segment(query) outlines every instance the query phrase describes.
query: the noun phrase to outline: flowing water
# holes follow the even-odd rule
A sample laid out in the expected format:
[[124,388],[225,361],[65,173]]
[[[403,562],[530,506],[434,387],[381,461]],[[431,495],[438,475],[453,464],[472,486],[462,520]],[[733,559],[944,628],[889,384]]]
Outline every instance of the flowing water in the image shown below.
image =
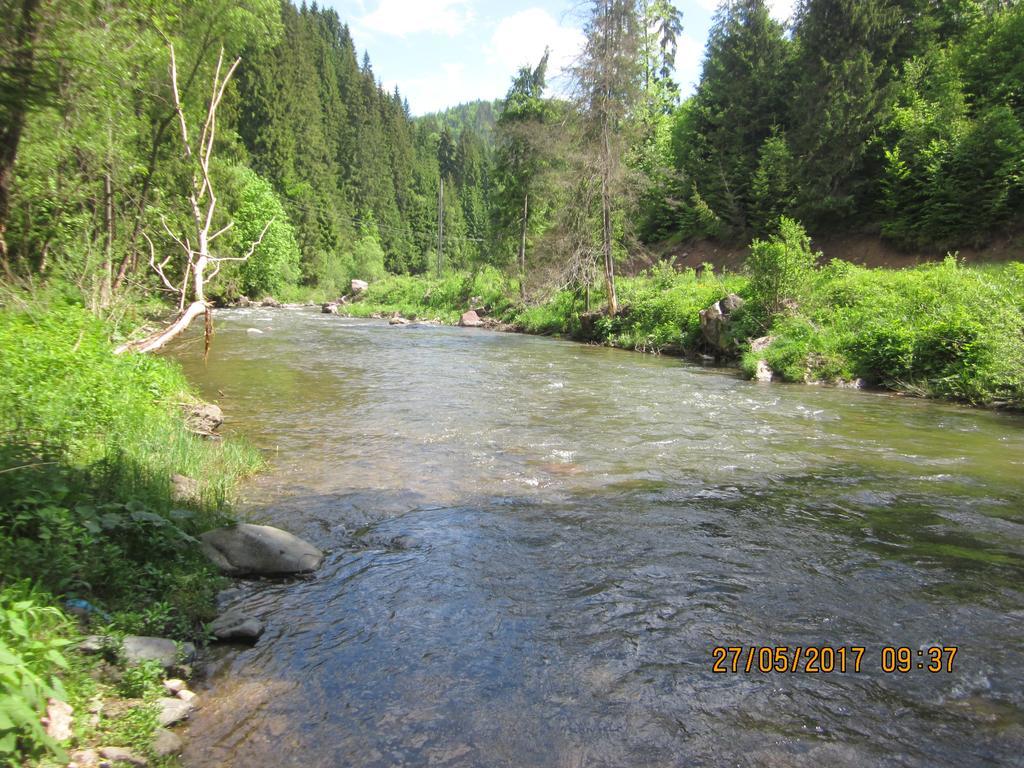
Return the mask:
[[[215,652],[187,736],[186,766],[853,766],[1022,765],[1024,750],[1024,419],[877,393],[754,383],[682,362],[555,340],[455,328],[395,327],[298,310],[222,311],[208,366],[194,341],[176,350],[194,383],[226,409],[229,431],[243,433],[267,453],[272,469],[248,485],[241,511],[248,520],[285,527],[329,552],[321,570],[305,579],[242,581],[223,598],[264,619],[268,629],[255,647]],[[712,672],[714,646],[865,647],[860,672],[794,673]],[[959,647],[950,673],[917,669],[918,653],[934,645]],[[884,646],[910,647],[916,661],[908,673],[882,671]]]

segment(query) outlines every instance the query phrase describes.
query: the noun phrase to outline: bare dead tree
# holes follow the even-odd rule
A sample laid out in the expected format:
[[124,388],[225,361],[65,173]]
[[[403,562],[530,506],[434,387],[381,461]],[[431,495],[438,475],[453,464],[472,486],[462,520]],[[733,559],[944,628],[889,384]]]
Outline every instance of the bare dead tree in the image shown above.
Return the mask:
[[[185,158],[192,167],[191,187],[188,198],[193,230],[190,234],[175,234],[165,219],[161,219],[165,231],[181,250],[177,261],[172,254],[158,262],[152,240],[143,232],[149,246],[151,267],[160,279],[165,289],[178,298],[178,313],[166,327],[142,339],[123,344],[114,351],[119,354],[126,352],[149,352],[159,349],[186,329],[200,315],[206,315],[207,349],[212,331],[211,308],[205,297],[205,285],[219,273],[223,262],[248,260],[262,241],[273,220],[269,220],[243,256],[231,257],[213,256],[210,247],[215,240],[233,227],[233,221],[211,233],[218,201],[210,174],[210,164],[214,149],[217,110],[230,80],[242,59],[237,58],[223,75],[224,49],[219,54],[204,122],[197,142],[193,143],[180,95],[174,45],[169,43],[171,84]],[[176,284],[167,273],[171,263],[181,264],[181,282]]]

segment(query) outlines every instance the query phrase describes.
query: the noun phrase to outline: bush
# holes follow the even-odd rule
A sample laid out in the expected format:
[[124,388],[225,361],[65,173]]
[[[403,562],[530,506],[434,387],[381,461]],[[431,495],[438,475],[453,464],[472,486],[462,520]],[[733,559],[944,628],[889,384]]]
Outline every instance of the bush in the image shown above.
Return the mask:
[[299,265],[300,253],[294,230],[282,205],[269,182],[246,168],[242,172],[244,181],[239,207],[235,212],[236,253],[242,258],[262,235],[262,239],[247,261],[243,262],[240,270],[241,288],[244,294],[257,298],[267,295],[279,295],[286,287],[296,285],[300,275]]
[[0,588],[0,763],[7,765],[22,765],[24,759],[48,756],[58,760],[67,760],[60,745],[47,735],[40,722],[48,697],[66,700],[67,696],[57,672],[69,668],[62,650],[71,642],[61,635],[71,632],[69,623],[59,610],[45,605],[46,597],[38,595],[24,582]]
[[[248,447],[234,443],[214,445],[189,434],[183,423],[179,403],[192,397],[179,367],[154,356],[114,356],[106,327],[78,306],[56,306],[41,312],[0,311],[0,432],[4,435],[0,458],[0,516],[0,584],[29,578],[55,595],[82,597],[108,608],[127,632],[144,628],[136,608],[168,599],[171,607],[160,624],[152,622],[144,629],[185,636],[199,632],[217,583],[216,575],[195,549],[193,535],[226,519],[223,508],[234,479],[257,468],[260,458]],[[201,498],[186,506],[172,502],[170,478],[175,472],[202,479]]]
[[815,264],[821,254],[813,252],[810,247],[810,240],[801,224],[783,215],[779,220],[779,232],[766,241],[757,239],[752,242],[746,266],[750,279],[749,296],[767,322],[770,318],[795,304],[799,304],[807,298],[812,282]]

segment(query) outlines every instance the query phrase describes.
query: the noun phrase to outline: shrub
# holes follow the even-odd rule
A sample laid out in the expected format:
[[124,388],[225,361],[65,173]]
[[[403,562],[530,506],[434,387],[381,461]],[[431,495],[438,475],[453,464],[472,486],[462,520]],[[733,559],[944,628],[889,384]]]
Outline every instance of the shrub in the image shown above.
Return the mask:
[[810,249],[810,240],[801,224],[783,215],[779,220],[779,232],[766,240],[754,239],[745,265],[750,278],[748,291],[751,299],[766,320],[786,309],[792,303],[801,303],[807,298],[811,287],[815,264],[820,255]]
[[66,700],[67,696],[57,672],[69,668],[62,650],[71,642],[62,635],[70,631],[69,623],[59,610],[42,604],[46,598],[37,594],[24,583],[8,585],[0,591],[0,762],[6,765],[21,765],[25,757],[40,758],[47,755],[58,760],[67,760],[62,750],[39,723],[49,697]]

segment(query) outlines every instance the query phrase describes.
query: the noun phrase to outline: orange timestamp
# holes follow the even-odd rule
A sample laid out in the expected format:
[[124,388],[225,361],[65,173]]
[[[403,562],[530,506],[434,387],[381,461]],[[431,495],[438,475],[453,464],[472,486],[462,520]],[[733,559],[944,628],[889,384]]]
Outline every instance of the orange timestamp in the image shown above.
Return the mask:
[[799,673],[818,674],[841,673],[861,673],[865,659],[876,662],[883,673],[908,673],[914,671],[924,671],[932,673],[951,673],[958,646],[933,646],[917,649],[906,646],[883,646],[878,654],[868,654],[865,646],[715,646],[712,650],[713,659],[712,673]]

